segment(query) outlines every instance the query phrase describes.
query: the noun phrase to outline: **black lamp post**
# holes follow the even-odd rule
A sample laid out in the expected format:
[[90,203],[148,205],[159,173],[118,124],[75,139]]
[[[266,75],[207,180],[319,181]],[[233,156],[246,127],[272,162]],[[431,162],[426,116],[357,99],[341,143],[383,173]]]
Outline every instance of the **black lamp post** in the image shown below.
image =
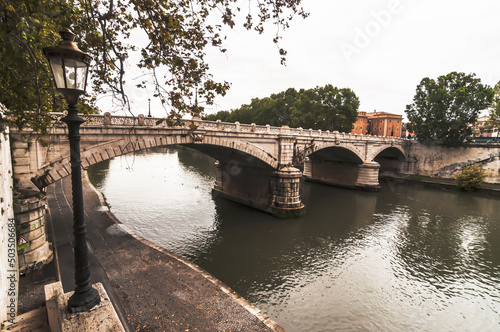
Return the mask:
[[148,99],[148,105],[149,109],[148,113],[148,117],[152,117],[150,109],[150,103],[151,99],[149,97]]
[[86,240],[86,228],[84,218],[84,211],[81,172],[80,147],[80,138],[79,129],[84,120],[79,116],[76,105],[80,95],[85,93],[88,71],[92,57],[78,49],[73,41],[75,36],[69,29],[65,29],[60,32],[62,39],[57,46],[44,48],[43,51],[50,63],[54,77],[57,90],[64,95],[68,103],[68,114],[62,120],[68,125],[68,135],[70,146],[70,155],[73,203],[74,229],[75,290],[68,302],[68,308],[71,313],[87,311],[101,302],[98,291],[92,287],[90,280],[90,270],[88,260],[88,250]]

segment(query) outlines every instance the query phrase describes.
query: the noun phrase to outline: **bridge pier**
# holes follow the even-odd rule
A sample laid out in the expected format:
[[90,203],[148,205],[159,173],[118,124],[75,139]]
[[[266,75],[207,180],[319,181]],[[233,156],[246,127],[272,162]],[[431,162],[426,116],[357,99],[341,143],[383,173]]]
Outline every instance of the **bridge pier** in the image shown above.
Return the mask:
[[366,190],[371,191],[375,191],[379,190],[380,186],[378,181],[379,175],[380,164],[376,162],[369,162],[358,165],[358,177],[355,185],[356,189]]
[[375,162],[356,164],[345,162],[333,161],[311,160],[307,157],[304,161],[304,178],[309,181],[322,183],[335,186],[344,187],[362,190],[376,191],[380,188],[378,178],[380,165]]
[[269,180],[271,171],[252,167],[244,166],[240,163],[233,161],[223,161],[219,160],[215,162],[216,168],[216,180],[212,192],[213,196],[220,197],[234,201],[260,210],[267,211],[267,203],[269,192]]
[[270,190],[268,206],[267,205],[268,212],[278,217],[286,218],[300,216],[304,211],[304,205],[301,201],[300,196],[300,181],[303,174],[296,168],[287,166],[280,169],[278,171],[274,172],[270,182]]
[[285,167],[276,171],[240,166],[240,165],[216,161],[216,180],[212,192],[213,195],[234,201],[269,213],[279,218],[287,218],[299,216],[304,210],[304,206],[300,199],[300,181],[302,174],[298,169],[291,167]]

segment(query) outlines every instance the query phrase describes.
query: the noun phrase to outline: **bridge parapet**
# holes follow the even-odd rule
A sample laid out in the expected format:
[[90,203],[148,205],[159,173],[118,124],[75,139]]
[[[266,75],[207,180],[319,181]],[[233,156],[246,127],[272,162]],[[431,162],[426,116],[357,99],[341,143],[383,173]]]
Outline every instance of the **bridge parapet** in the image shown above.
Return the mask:
[[[395,147],[406,157],[406,146],[408,141],[397,138],[345,133],[300,128],[278,127],[266,125],[231,123],[216,121],[205,121],[198,118],[186,119],[182,125],[172,127],[167,125],[164,118],[145,117],[141,114],[135,117],[127,116],[113,116],[108,112],[102,115],[83,115],[86,122],[82,127],[82,149],[88,154],[94,154],[89,160],[103,160],[119,155],[147,148],[172,144],[189,144],[217,146],[241,151],[258,159],[277,169],[301,161],[306,157],[323,149],[341,148],[356,156],[358,162],[369,163],[384,149]],[[57,120],[63,117],[64,113],[52,113],[56,124],[49,137],[44,138],[49,144],[49,148],[39,147],[34,152],[39,156],[23,177],[36,177],[52,168],[54,163],[59,162],[70,155],[66,145],[60,143],[65,142],[66,126]],[[114,152],[108,152],[111,148]]]
[[[384,143],[398,142],[400,144],[406,141],[398,137],[390,137],[367,135],[360,135],[335,131],[332,132],[319,130],[299,128],[290,128],[287,126],[278,127],[267,125],[245,124],[216,121],[210,121],[194,118],[192,119],[186,119],[184,125],[171,128],[178,128],[211,131],[223,131],[262,134],[287,135],[296,136],[300,138],[346,139],[357,141],[366,141]],[[108,111],[104,114],[81,115],[86,121],[84,125],[123,126],[134,126],[155,127],[164,128],[169,127],[164,118],[145,117],[141,114],[137,116],[131,116],[111,115]],[[51,113],[57,121],[65,115],[62,113]]]

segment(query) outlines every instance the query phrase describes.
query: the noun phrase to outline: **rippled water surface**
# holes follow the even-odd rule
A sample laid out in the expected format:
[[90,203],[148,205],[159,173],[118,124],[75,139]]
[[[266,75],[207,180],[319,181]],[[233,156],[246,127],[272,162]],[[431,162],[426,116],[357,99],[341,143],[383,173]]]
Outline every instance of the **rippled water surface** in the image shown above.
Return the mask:
[[429,189],[383,181],[381,191],[376,194],[336,188],[304,182],[302,198],[307,207],[307,215],[301,219],[280,220],[246,207],[211,195],[215,174],[214,160],[200,153],[187,150],[163,150],[144,155],[121,157],[94,166],[88,171],[94,183],[105,195],[112,211],[118,219],[144,237],[197,263],[260,308],[289,331],[500,331],[500,200],[496,198]]

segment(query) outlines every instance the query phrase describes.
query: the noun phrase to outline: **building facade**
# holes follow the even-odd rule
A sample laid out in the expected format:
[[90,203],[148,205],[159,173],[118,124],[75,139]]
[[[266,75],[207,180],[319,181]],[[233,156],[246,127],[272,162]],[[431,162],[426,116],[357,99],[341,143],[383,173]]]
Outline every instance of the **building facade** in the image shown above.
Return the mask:
[[353,126],[351,133],[356,134],[381,136],[400,137],[402,136],[402,124],[403,118],[401,115],[384,112],[379,112],[375,111],[371,113],[363,112],[358,112],[358,117]]
[[358,116],[356,121],[353,125],[351,133],[354,134],[362,135],[366,135],[368,132],[368,119],[367,112],[358,112]]
[[473,131],[473,137],[498,137],[499,131],[499,129],[493,126],[488,123],[490,118],[488,115],[479,116],[476,122],[472,127]]

